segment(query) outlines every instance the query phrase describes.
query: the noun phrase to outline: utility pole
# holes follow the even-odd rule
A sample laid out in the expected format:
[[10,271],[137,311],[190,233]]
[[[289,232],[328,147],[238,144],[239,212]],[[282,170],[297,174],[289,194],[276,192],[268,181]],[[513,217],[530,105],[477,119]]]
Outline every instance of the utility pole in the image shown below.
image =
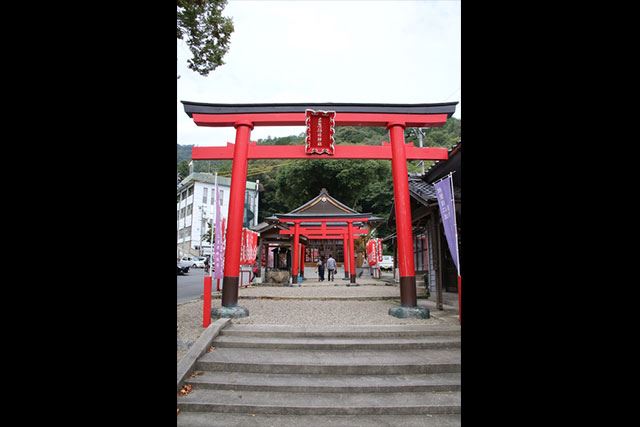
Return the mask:
[[256,179],[256,194],[254,199],[255,203],[254,208],[254,226],[258,226],[258,217],[257,210],[258,212],[259,192],[259,186],[260,181]]
[[[423,146],[423,132],[420,128],[416,128],[417,130],[419,141],[419,147],[422,148]],[[424,160],[421,160],[420,162],[422,166],[422,175],[426,174],[425,173],[425,169]]]
[[206,229],[205,216],[205,205],[200,205],[199,210],[200,208],[201,215],[200,228],[199,235],[200,233],[199,253],[201,257],[203,255],[202,242],[203,229],[207,230]]

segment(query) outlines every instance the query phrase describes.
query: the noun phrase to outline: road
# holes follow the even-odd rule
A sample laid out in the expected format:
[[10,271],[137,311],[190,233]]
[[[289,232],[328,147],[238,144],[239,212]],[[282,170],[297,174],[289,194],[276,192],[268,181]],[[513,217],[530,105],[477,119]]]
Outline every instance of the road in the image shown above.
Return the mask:
[[[188,273],[185,275],[177,275],[177,303],[179,304],[187,301],[199,299],[203,292],[204,282],[204,268],[190,268]],[[215,279],[212,284],[215,288]]]

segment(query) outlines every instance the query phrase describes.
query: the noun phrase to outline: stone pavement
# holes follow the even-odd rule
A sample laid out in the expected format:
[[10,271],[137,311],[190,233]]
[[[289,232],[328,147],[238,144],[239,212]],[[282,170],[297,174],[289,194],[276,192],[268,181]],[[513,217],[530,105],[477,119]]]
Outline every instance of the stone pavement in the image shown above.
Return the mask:
[[[239,305],[246,305],[247,300],[312,301],[386,301],[392,305],[399,305],[400,293],[399,285],[390,280],[377,279],[370,277],[361,277],[357,279],[358,286],[353,286],[348,279],[339,278],[332,282],[324,281],[320,282],[317,278],[305,279],[300,286],[273,286],[262,284],[255,284],[239,289]],[[434,291],[427,299],[425,287],[417,287],[418,305],[425,305],[433,318],[449,321],[457,320],[458,311],[457,294],[443,292],[443,310],[437,310],[436,305],[436,295]],[[212,306],[218,304],[222,293],[213,291],[212,295],[213,299]]]
[[[300,287],[286,287],[255,285],[239,289],[238,303],[249,310],[249,317],[233,319],[234,324],[255,324],[311,326],[366,325],[434,324],[451,325],[459,325],[457,295],[444,292],[444,310],[436,310],[435,292],[427,300],[424,287],[417,287],[418,305],[426,306],[430,311],[430,319],[397,318],[388,314],[390,308],[399,306],[400,300],[399,284],[394,283],[391,275],[378,279],[363,277],[357,279],[358,286],[345,286],[350,282],[341,278],[333,282],[313,280],[308,273],[307,278]],[[193,301],[179,304],[177,309],[178,337],[177,355],[179,360],[202,332],[202,298]],[[221,303],[221,293],[213,291],[212,296],[212,307],[219,307]]]

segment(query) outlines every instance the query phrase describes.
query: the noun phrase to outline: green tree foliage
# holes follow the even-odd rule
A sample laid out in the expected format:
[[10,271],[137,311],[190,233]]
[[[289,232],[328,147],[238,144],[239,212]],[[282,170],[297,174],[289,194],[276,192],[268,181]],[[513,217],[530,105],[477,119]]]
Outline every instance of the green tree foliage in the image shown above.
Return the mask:
[[227,0],[177,0],[177,38],[186,41],[193,55],[188,61],[188,67],[202,75],[207,76],[212,71],[224,63],[222,59],[229,49],[230,37],[234,30],[232,18],[222,16],[223,9],[227,5]]
[[[219,172],[220,174],[224,174],[231,170],[231,160],[217,160],[213,161],[201,160],[195,160],[193,166],[195,172],[205,172],[212,173]],[[191,160],[192,149],[193,145],[183,145],[177,144],[177,173],[186,178],[189,174],[189,167],[188,165]]]
[[187,161],[187,163],[191,160],[191,156],[192,150],[193,145],[183,145],[177,144],[177,162],[179,163],[185,160]]
[[[423,143],[423,147],[440,147],[451,148],[457,144],[461,138],[461,120],[452,117],[447,120],[446,124],[438,128],[431,128],[423,129],[424,134]],[[405,131],[405,141],[412,141],[415,146],[419,146],[419,139],[416,132],[418,130],[408,127]],[[417,164],[420,162],[408,162],[408,168],[409,172],[419,172],[422,168]],[[425,168],[427,169],[433,165],[434,161],[425,161]]]
[[183,160],[178,163],[177,168],[177,172],[183,179],[187,177],[189,175],[189,171],[188,160]]
[[335,137],[336,144],[354,144],[375,145],[379,145],[384,141],[389,141],[388,131],[384,128],[376,127],[337,127],[334,137]]

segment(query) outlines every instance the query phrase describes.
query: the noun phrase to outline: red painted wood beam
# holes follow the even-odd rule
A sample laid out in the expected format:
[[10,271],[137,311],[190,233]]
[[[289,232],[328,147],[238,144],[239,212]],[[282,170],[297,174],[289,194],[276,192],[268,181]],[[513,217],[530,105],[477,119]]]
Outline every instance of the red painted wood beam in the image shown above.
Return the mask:
[[[344,233],[338,234],[336,234],[328,233],[323,235],[319,234],[315,235],[300,234],[300,236],[303,236],[310,240],[316,240],[324,238],[331,239],[338,239],[342,238],[343,234]],[[353,236],[356,239],[362,236],[364,236],[367,234],[358,233],[354,233]]]
[[[326,229],[318,228],[320,227],[310,228],[300,227],[300,234],[309,235],[335,234],[339,234],[343,233],[348,232],[348,227],[330,227]],[[280,230],[278,234],[285,235],[289,235],[294,234],[294,230]],[[367,234],[368,230],[360,228],[353,228],[354,233],[362,233]]]
[[[344,235],[340,234],[341,235],[333,235],[321,236],[317,236],[309,239],[316,240],[338,240],[342,239]],[[359,236],[353,236],[357,238]]]
[[[192,119],[197,126],[217,127],[232,127],[238,122],[252,122],[254,126],[305,126],[305,112],[295,113],[254,113],[232,114],[208,114],[192,113]],[[390,122],[404,122],[406,127],[438,127],[444,125],[447,120],[447,114],[404,114],[382,113],[351,113],[341,112],[336,114],[335,126],[371,126],[384,127]]]
[[[317,217],[313,216],[306,217],[303,219],[278,218],[279,222],[285,223],[290,222],[296,223],[313,221],[314,222],[346,222],[350,221],[359,222],[368,222],[368,218],[364,217],[360,218],[356,217],[340,217],[328,218],[319,213]],[[331,228],[328,229],[331,230]]]
[[[381,145],[372,146],[366,145],[335,145],[335,155],[320,154],[306,155],[303,145],[290,145],[284,146],[260,145],[253,142],[249,144],[248,159],[252,160],[261,159],[333,159],[337,160],[350,159],[392,160],[391,144],[383,141]],[[228,142],[226,146],[210,147],[192,147],[192,160],[226,160],[233,159],[234,145]],[[428,147],[424,148],[416,147],[411,142],[406,144],[406,160],[448,160],[448,152],[446,148],[438,147]]]

